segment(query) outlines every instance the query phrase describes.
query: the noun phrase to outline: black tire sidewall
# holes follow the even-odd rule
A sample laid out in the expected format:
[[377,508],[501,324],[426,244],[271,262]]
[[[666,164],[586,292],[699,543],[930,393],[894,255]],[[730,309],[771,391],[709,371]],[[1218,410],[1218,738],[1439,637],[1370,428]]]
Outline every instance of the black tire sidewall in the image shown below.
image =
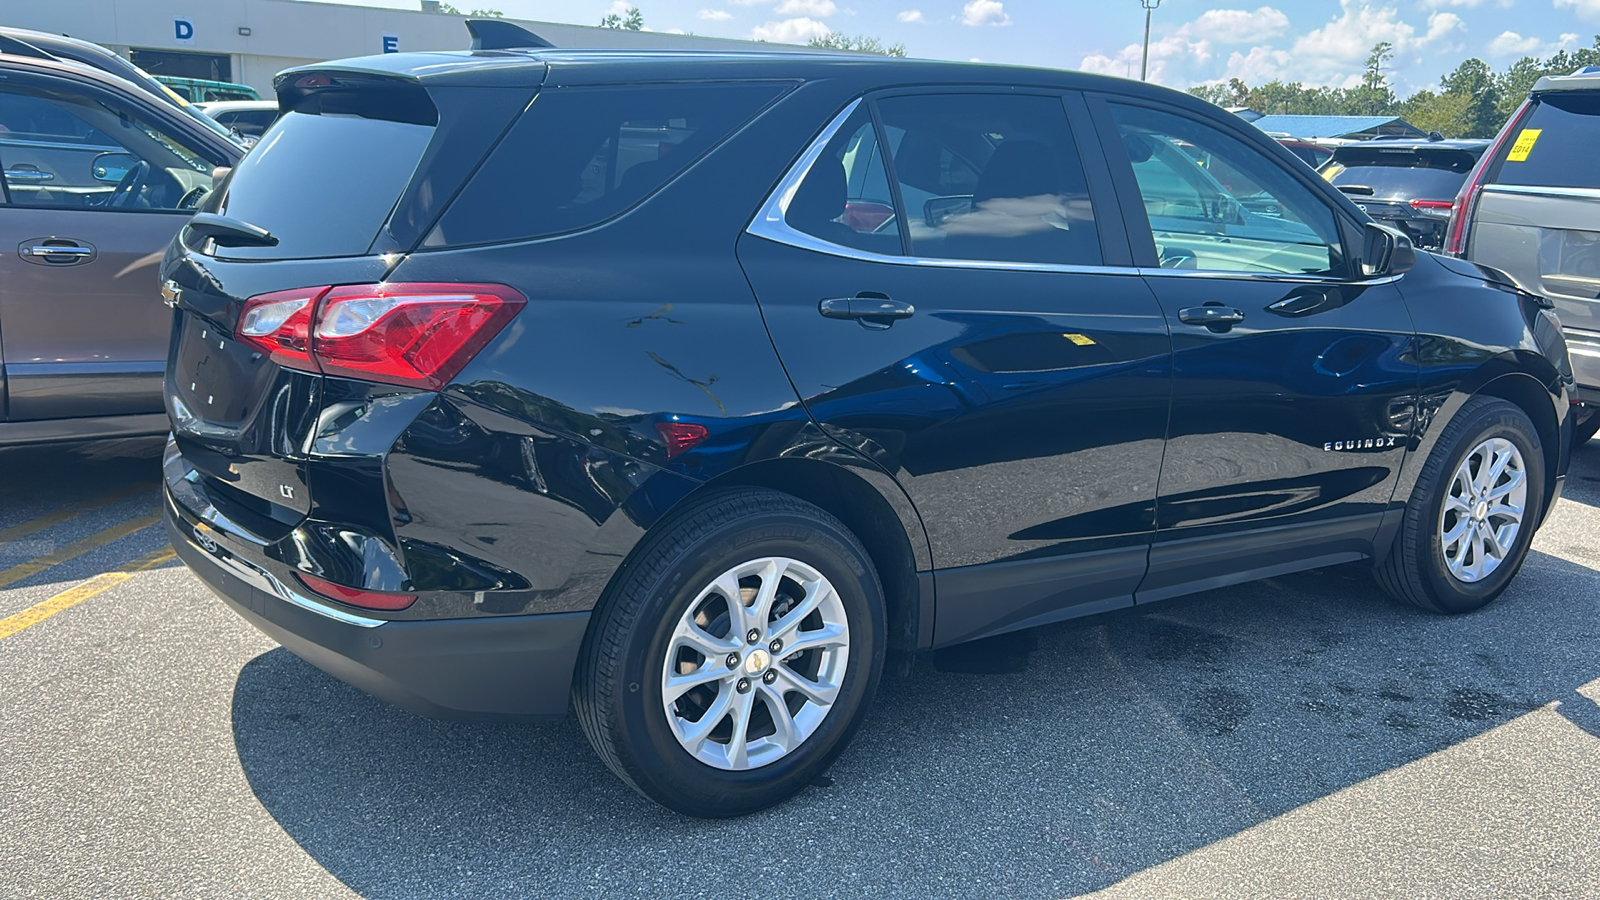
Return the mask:
[[[1512,404],[1500,401],[1484,405],[1470,415],[1443,458],[1446,462],[1430,474],[1429,484],[1421,499],[1417,525],[1423,529],[1419,572],[1435,604],[1444,612],[1456,613],[1474,610],[1486,605],[1504,591],[1525,560],[1545,503],[1545,456],[1537,431],[1524,413]],[[1472,449],[1494,436],[1510,440],[1522,455],[1527,479],[1527,496],[1522,523],[1508,559],[1481,581],[1470,583],[1460,581],[1450,574],[1444,558],[1440,528],[1443,515],[1443,500],[1456,471]]]
[[[849,741],[875,688],[882,667],[884,623],[880,588],[869,559],[854,540],[828,520],[789,512],[767,512],[717,528],[672,558],[648,587],[649,599],[620,645],[623,656],[614,695],[619,698],[617,727],[629,752],[631,773],[641,790],[670,807],[698,816],[738,815],[768,806],[802,789],[822,773]],[[851,634],[847,670],[838,698],[817,730],[797,749],[771,764],[744,771],[725,771],[702,763],[681,746],[668,723],[662,702],[660,681],[670,636],[692,600],[718,576],[739,563],[763,557],[791,557],[815,568],[831,582],[845,609]]]

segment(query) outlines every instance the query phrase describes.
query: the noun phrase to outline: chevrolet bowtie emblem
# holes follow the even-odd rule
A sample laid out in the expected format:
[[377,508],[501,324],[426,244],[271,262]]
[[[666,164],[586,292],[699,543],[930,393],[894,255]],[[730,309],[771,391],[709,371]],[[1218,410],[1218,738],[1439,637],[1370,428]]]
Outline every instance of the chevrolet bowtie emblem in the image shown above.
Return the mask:
[[170,307],[175,309],[178,305],[180,297],[183,289],[175,282],[169,279],[162,284],[161,291],[163,302]]

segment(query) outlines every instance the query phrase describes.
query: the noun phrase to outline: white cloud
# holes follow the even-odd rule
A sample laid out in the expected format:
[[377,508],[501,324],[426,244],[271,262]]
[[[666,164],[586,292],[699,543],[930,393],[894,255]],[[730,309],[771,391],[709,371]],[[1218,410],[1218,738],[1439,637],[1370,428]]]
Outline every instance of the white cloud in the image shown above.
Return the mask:
[[607,10],[606,14],[610,15],[625,16],[632,5],[628,0],[613,0]]
[[[1235,52],[1229,57],[1222,79],[1237,77],[1252,85],[1280,79],[1324,86],[1351,87],[1359,85],[1371,47],[1380,42],[1389,42],[1398,56],[1412,56],[1423,50],[1445,48],[1465,30],[1461,16],[1447,12],[1430,13],[1426,30],[1419,35],[1416,27],[1400,19],[1396,8],[1374,5],[1366,0],[1340,0],[1340,14],[1318,28],[1295,39],[1287,50],[1269,45],[1257,45],[1246,53]],[[1582,0],[1599,4],[1600,0]]]
[[968,0],[963,7],[960,21],[965,25],[974,27],[986,25],[1003,26],[1011,24],[1010,16],[1004,11],[1002,0]]
[[823,37],[831,33],[831,29],[824,23],[807,17],[797,17],[774,22],[768,22],[753,29],[748,37],[752,40],[785,43],[803,44],[815,37]]
[[902,23],[921,23],[925,22],[923,14],[920,10],[913,9],[899,12],[896,18]]
[[1554,0],[1555,9],[1560,9],[1570,7],[1582,18],[1600,19],[1600,0]]
[[[1191,42],[1175,34],[1152,40],[1149,50],[1149,80],[1160,83],[1176,84],[1191,80],[1198,67],[1211,59],[1210,43],[1203,40]],[[1085,71],[1124,77],[1139,78],[1143,52],[1143,44],[1129,44],[1114,55],[1093,54],[1084,58],[1078,67]]]
[[1212,9],[1180,27],[1174,34],[1181,37],[1235,44],[1252,43],[1271,39],[1285,33],[1289,27],[1288,16],[1280,10],[1266,5],[1253,11],[1241,9]]
[[1535,37],[1524,37],[1514,31],[1505,31],[1490,42],[1488,46],[1489,53],[1496,56],[1525,55],[1530,53],[1540,46],[1540,41]]
[[1449,12],[1436,12],[1429,15],[1427,32],[1419,39],[1418,43],[1432,43],[1465,31],[1465,25],[1460,16]]
[[701,9],[697,15],[699,19],[711,21],[726,21],[733,18],[732,14],[726,10],[718,9]]
[[783,0],[775,11],[775,15],[794,17],[813,17],[822,18],[833,15],[837,10],[836,4],[831,0]]

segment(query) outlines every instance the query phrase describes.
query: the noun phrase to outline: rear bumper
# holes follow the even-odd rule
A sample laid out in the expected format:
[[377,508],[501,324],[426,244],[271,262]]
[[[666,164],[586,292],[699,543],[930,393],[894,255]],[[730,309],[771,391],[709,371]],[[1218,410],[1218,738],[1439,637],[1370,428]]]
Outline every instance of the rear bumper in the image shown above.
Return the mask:
[[229,533],[209,523],[205,533],[214,550],[196,542],[199,517],[181,507],[167,492],[164,523],[178,555],[229,607],[291,652],[325,672],[392,704],[432,718],[488,720],[560,717],[566,715],[573,672],[589,618],[588,612],[420,621],[387,621],[362,615],[354,609],[309,596],[295,587],[291,574],[265,558],[255,559]]

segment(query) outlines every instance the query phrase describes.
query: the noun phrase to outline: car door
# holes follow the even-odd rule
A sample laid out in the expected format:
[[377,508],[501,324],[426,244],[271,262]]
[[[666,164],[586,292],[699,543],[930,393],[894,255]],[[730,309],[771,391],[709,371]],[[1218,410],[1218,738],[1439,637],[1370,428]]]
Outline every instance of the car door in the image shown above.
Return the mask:
[[162,302],[156,272],[167,244],[211,186],[213,168],[226,162],[140,103],[90,82],[52,75],[9,72],[0,87],[0,159],[5,191],[0,204],[0,350],[6,367],[7,417],[11,421],[151,414],[162,412],[161,385],[171,314]]
[[887,93],[852,105],[819,137],[739,242],[739,257],[755,289],[779,355],[812,416],[835,439],[872,457],[900,481],[920,513],[931,542],[937,594],[933,641],[942,645],[1088,611],[1128,605],[1145,568],[1170,391],[1170,343],[1165,320],[1149,288],[1133,269],[1099,149],[1075,140],[1067,108],[1087,130],[1087,111],[1076,94],[970,91]]
[[1134,256],[1172,327],[1175,389],[1157,503],[1158,531],[1140,601],[1312,566],[1350,560],[1369,554],[1412,432],[1418,377],[1411,321],[1394,277],[1362,278],[1351,250],[1360,228],[1317,189],[1311,172],[1193,113],[1116,98],[1095,97],[1094,111],[1126,215]]

